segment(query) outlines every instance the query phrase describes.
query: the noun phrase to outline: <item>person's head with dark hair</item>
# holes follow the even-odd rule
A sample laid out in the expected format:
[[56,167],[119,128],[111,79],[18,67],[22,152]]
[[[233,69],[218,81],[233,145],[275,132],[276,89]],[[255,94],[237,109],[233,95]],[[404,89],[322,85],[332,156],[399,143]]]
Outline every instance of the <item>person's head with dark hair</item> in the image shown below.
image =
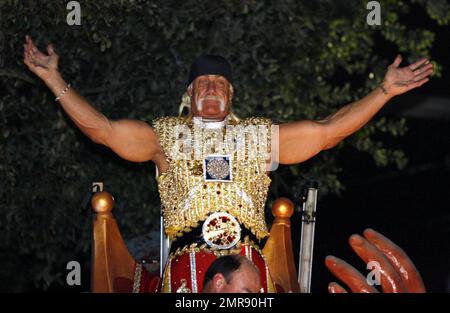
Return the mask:
[[237,254],[235,255],[229,255],[220,257],[212,263],[206,272],[203,284],[203,293],[256,293],[260,292],[261,284],[259,270],[252,262],[242,255]]
[[194,61],[191,67],[187,84],[187,93],[190,99],[190,108],[192,116],[211,121],[220,121],[226,118],[227,115],[231,113],[231,101],[234,93],[232,85],[232,68],[230,64],[224,57],[216,55],[202,55]]

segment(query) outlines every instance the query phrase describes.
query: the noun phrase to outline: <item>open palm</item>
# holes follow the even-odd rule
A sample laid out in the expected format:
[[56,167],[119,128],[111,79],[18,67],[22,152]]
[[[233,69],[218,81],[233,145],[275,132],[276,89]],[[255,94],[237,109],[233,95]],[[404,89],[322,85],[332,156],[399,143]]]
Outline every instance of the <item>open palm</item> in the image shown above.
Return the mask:
[[402,56],[398,55],[392,64],[389,66],[383,82],[385,88],[393,95],[399,95],[404,93],[410,90],[421,86],[429,80],[428,76],[432,74],[432,64],[427,61],[426,57],[414,63],[404,67],[399,67],[402,60]]
[[38,50],[31,38],[27,35],[26,38],[26,42],[24,45],[24,62],[32,72],[42,79],[48,78],[53,72],[57,71],[58,67],[58,62],[59,56],[55,52],[52,45],[50,43],[47,47],[47,55]]

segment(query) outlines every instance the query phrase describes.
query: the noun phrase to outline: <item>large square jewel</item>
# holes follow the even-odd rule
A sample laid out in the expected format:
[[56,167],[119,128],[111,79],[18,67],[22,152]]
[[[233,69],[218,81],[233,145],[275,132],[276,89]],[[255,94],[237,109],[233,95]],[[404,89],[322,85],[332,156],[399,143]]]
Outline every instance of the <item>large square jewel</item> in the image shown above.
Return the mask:
[[230,155],[209,155],[204,158],[203,165],[204,180],[211,182],[232,182],[232,161]]

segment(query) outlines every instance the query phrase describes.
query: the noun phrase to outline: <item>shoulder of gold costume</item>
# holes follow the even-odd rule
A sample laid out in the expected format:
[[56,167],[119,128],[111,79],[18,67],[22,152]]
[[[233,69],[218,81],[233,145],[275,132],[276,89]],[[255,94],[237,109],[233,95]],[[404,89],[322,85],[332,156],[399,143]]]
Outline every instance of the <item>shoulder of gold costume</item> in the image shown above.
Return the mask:
[[247,125],[268,125],[268,126],[272,125],[273,121],[269,118],[263,117],[250,117],[248,118],[243,119],[238,123],[246,126]]
[[162,117],[158,117],[153,120],[152,124],[155,129],[160,129],[163,127],[172,127],[176,125],[183,124],[187,123],[187,118],[183,117],[175,116],[160,116]]

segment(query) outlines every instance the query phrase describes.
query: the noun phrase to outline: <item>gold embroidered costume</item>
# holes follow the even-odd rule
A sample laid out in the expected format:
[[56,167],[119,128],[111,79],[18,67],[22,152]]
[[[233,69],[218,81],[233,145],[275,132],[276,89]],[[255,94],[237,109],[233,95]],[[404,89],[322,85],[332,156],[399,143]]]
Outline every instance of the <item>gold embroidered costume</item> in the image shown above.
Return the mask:
[[233,216],[259,239],[266,237],[268,232],[265,220],[264,209],[268,190],[271,180],[266,171],[266,163],[270,149],[271,120],[264,118],[249,118],[238,121],[227,120],[226,127],[210,129],[198,126],[194,120],[182,117],[162,117],[156,119],[153,124],[165,153],[166,160],[169,164],[167,171],[161,174],[157,179],[161,201],[166,233],[172,240],[193,228],[198,227],[200,222],[204,221],[213,212],[227,212]]

